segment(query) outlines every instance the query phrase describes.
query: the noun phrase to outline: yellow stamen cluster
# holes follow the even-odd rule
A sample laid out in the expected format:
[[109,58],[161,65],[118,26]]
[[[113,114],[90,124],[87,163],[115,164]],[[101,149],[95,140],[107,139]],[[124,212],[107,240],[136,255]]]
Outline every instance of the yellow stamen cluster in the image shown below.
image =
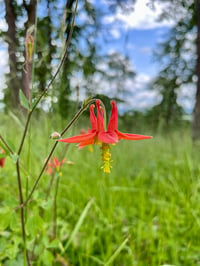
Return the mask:
[[92,154],[93,150],[93,146],[92,145],[88,145],[88,149],[90,153],[91,152]]
[[102,148],[101,146],[102,152],[102,156],[103,166],[100,168],[104,168],[103,169],[105,173],[110,173],[111,168],[112,168],[110,164],[111,162],[111,156],[110,149],[110,145],[106,143],[102,143]]

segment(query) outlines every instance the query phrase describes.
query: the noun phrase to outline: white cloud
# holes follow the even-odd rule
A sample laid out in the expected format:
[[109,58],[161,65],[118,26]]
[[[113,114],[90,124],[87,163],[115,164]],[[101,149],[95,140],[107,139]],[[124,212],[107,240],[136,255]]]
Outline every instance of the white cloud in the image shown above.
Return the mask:
[[155,91],[151,90],[150,90],[148,85],[151,83],[152,79],[153,78],[148,75],[144,73],[139,73],[131,83],[130,81],[127,88],[130,92],[129,96],[125,99],[127,102],[126,106],[127,110],[129,109],[142,110],[150,108],[154,105],[158,103],[161,99],[160,95]]
[[8,27],[6,22],[4,18],[1,18],[0,21],[0,29],[3,31],[7,31],[7,29]]
[[6,46],[1,50],[0,51],[0,59],[1,57],[0,64],[0,76],[1,80],[0,89],[0,100],[3,96],[2,97],[2,93],[1,89],[4,87],[5,83],[5,79],[4,75],[6,72],[7,74],[9,70],[8,65],[8,55]]
[[[149,85],[152,81],[152,77],[143,73],[138,74],[134,79],[127,79],[124,83],[123,89],[129,93],[123,92],[123,91],[116,96],[116,83],[111,84],[106,80],[102,79],[102,76],[96,73],[93,77],[94,84],[95,90],[93,90],[93,94],[104,94],[112,98],[117,96],[125,101],[125,105],[124,103],[119,104],[119,112],[121,113],[132,109],[141,111],[152,108],[153,106],[157,104],[161,101],[162,97],[157,91],[149,89]],[[196,88],[195,88],[194,84],[190,84],[182,86],[178,93],[178,102],[189,114],[192,110],[192,106],[194,105],[195,96],[195,92]],[[80,87],[80,100],[84,100],[86,97],[83,87],[87,87],[87,83],[81,76],[79,77],[75,76],[73,80],[72,84],[74,88],[78,84]],[[105,70],[107,65],[102,64],[102,68]],[[74,90],[73,98],[76,99],[75,90]]]
[[152,55],[153,51],[152,53],[152,48],[149,46],[144,46],[140,48],[140,50],[143,54]]
[[112,30],[111,28],[109,32],[111,36],[115,39],[119,39],[121,35],[119,31],[116,29],[112,28]]
[[0,64],[0,73],[5,72],[8,70],[7,64],[8,62],[8,55],[6,46],[2,48],[4,48],[5,49],[1,49],[0,52],[0,59],[1,57]]
[[193,107],[195,102],[196,84],[195,83],[191,83],[189,84],[183,84],[178,92],[178,98],[177,102],[188,112],[192,112]]
[[162,22],[158,21],[157,20],[166,5],[165,3],[154,3],[154,9],[150,8],[148,4],[149,0],[137,0],[133,10],[132,11],[131,9],[129,13],[123,13],[123,11],[119,9],[118,10],[115,16],[105,16],[104,18],[104,22],[107,23],[113,23],[118,21],[123,24],[119,25],[127,28],[142,29],[149,29],[161,27],[166,26],[168,27],[173,25],[173,21],[171,20],[163,20]]
[[130,87],[130,91],[136,93],[139,91],[144,90],[150,82],[151,81],[151,77],[148,75],[144,73],[138,73],[135,78],[133,82],[132,81],[132,86]]
[[137,94],[131,99],[131,98],[128,99],[128,103],[133,109],[140,110],[148,109],[155,105],[156,104],[160,102],[161,98],[161,97],[157,92],[148,90],[144,90],[142,91],[141,91]]

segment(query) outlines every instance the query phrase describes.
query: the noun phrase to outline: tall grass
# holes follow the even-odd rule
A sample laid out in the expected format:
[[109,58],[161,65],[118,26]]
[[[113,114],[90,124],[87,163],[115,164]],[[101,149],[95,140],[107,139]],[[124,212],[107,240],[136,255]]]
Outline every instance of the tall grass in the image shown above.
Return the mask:
[[[52,200],[45,201],[45,192],[48,186],[50,177],[45,173],[26,212],[27,217],[28,247],[31,251],[35,245],[35,265],[81,265],[85,266],[102,265],[135,265],[139,266],[150,265],[200,265],[200,178],[199,151],[193,149],[188,130],[185,132],[176,132],[167,137],[159,135],[150,140],[138,141],[120,141],[117,145],[112,147],[112,174],[104,174],[101,168],[101,156],[99,147],[95,146],[92,153],[86,148],[79,151],[75,145],[71,145],[66,155],[66,161],[73,161],[73,165],[66,162],[62,169],[58,194],[57,207],[58,222],[57,238],[49,242],[52,224]],[[0,170],[0,210],[1,214],[0,229],[0,260],[3,265],[23,265],[20,250],[21,243],[19,214],[17,209],[18,201],[16,178],[13,161],[8,157],[5,167]],[[23,171],[23,188],[27,185],[29,190],[34,182],[34,178],[37,174],[54,141],[49,139],[51,132],[59,129],[59,125],[51,119],[32,121],[34,130],[30,130],[30,144],[33,152],[29,154],[28,142],[21,159],[28,168],[29,172]],[[21,132],[19,123],[11,118],[2,119],[1,132],[14,147]],[[55,155],[59,156],[63,146],[59,145]],[[38,235],[35,243],[33,235]],[[148,134],[148,132],[135,132],[139,133]],[[45,215],[41,215],[45,209]]]

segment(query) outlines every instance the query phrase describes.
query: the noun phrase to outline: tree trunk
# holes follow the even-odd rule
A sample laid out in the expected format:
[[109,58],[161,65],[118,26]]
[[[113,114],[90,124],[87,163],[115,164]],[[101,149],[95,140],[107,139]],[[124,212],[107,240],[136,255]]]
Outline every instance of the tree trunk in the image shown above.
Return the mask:
[[17,49],[16,25],[17,15],[16,16],[14,5],[12,0],[4,0],[6,13],[5,17],[8,27],[7,33],[6,36],[6,41],[8,45],[9,65],[10,72],[9,74],[9,78],[7,82],[8,88],[7,94],[7,98],[6,100],[9,108],[15,109],[18,106],[19,102],[19,95],[20,81],[18,76],[17,75],[17,59],[16,55]]
[[197,58],[196,67],[197,83],[196,96],[196,100],[194,109],[193,114],[192,131],[192,135],[193,141],[200,140],[200,0],[196,0],[196,14],[197,22],[196,20],[197,26],[197,38],[196,42],[197,50]]

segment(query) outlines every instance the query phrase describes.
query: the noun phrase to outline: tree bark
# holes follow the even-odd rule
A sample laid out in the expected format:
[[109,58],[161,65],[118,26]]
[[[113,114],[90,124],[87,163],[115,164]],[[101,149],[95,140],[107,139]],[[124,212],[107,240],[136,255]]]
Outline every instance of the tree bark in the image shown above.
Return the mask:
[[7,82],[8,87],[7,100],[8,107],[14,109],[18,106],[19,102],[19,95],[20,81],[18,76],[17,75],[17,56],[16,58],[17,47],[16,25],[17,16],[15,10],[14,5],[12,0],[4,0],[6,13],[5,17],[8,27],[8,29],[6,35],[6,41],[8,45],[9,65],[10,74],[9,72],[9,78]]
[[197,81],[196,96],[196,100],[194,109],[193,113],[192,130],[192,137],[193,141],[200,140],[200,0],[196,0],[196,14],[197,32],[196,46],[197,48],[197,56],[196,69]]

